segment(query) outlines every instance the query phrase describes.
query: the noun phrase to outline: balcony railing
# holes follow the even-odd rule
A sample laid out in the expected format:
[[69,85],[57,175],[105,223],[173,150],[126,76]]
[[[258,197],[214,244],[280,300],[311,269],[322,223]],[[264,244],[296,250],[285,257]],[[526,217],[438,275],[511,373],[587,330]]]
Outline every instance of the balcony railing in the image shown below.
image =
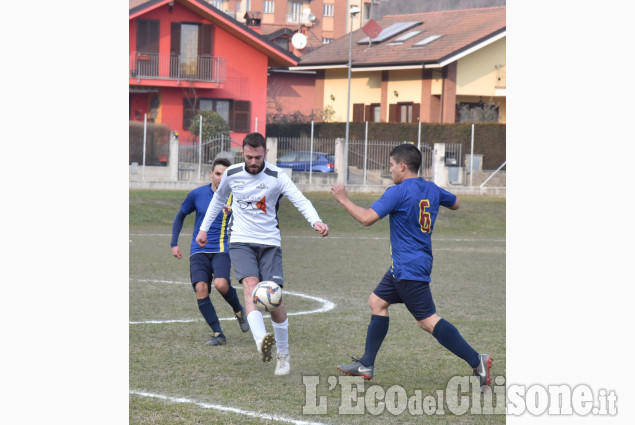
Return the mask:
[[134,52],[130,55],[129,66],[129,74],[130,78],[171,80],[177,81],[184,80],[191,81],[212,82],[218,84],[225,82],[225,75],[226,67],[225,58],[219,57],[199,56],[190,60],[183,60],[179,54],[164,55],[149,53],[140,53]]

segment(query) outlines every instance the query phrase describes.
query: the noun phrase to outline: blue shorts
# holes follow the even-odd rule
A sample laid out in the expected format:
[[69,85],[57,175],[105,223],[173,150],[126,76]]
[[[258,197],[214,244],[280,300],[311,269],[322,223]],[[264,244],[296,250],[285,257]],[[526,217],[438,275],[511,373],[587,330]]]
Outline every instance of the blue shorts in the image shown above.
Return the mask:
[[416,320],[421,320],[431,316],[436,313],[436,310],[430,289],[429,282],[409,280],[396,281],[388,268],[388,270],[373,292],[377,296],[390,304],[403,303]]
[[211,293],[211,285],[212,279],[221,278],[225,278],[230,285],[230,275],[231,265],[230,258],[228,253],[222,252],[224,253],[199,253],[195,254],[190,257],[190,274],[192,285],[195,288],[196,283],[201,281],[207,283],[209,292]]
[[234,270],[235,277],[242,283],[242,279],[248,276],[255,276],[261,281],[274,281],[283,288],[282,255],[282,251],[280,247],[276,246],[248,243],[230,243],[229,250]]

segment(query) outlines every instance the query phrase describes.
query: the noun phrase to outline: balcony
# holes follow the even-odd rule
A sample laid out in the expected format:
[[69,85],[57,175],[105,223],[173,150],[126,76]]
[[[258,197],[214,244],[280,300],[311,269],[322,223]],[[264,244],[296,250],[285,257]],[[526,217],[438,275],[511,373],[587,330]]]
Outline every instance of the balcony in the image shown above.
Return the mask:
[[133,52],[129,57],[129,78],[136,78],[138,83],[143,79],[180,81],[205,82],[215,83],[218,85],[225,82],[226,76],[226,65],[224,57],[199,56],[190,60],[182,60],[181,55],[175,54],[165,55],[150,53],[141,53]]

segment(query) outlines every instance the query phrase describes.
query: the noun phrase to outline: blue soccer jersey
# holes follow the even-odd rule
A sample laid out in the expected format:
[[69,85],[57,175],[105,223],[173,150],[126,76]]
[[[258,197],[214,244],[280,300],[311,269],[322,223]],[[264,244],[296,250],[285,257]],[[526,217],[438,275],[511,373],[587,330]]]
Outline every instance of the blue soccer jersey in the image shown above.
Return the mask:
[[[214,194],[210,184],[196,188],[191,191],[183,202],[175,217],[172,230],[172,234],[171,247],[178,246],[178,237],[183,226],[184,222],[186,216],[195,211],[196,213],[190,252],[190,256],[199,253],[209,253],[228,252],[228,240],[229,222],[231,215],[231,211],[227,212],[224,211],[218,215],[207,232],[207,244],[202,248],[196,241],[196,237]],[[231,205],[231,193],[227,203]]]
[[433,183],[420,178],[409,178],[396,185],[389,187],[380,198],[371,205],[372,209],[382,218],[389,214],[390,226],[390,237],[392,264],[391,272],[396,280],[413,280],[430,282],[433,261],[431,241],[431,235],[440,206],[451,207],[456,201],[456,196]]

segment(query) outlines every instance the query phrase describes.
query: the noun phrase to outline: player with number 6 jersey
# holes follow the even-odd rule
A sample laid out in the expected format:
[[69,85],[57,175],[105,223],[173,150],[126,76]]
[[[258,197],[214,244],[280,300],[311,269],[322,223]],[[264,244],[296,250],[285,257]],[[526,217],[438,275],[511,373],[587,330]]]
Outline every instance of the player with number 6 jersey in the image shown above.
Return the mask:
[[440,205],[454,211],[460,207],[456,196],[433,183],[418,177],[418,171],[421,165],[421,153],[414,145],[406,143],[395,147],[390,154],[390,172],[395,185],[388,188],[381,197],[368,208],[357,206],[348,197],[344,185],[338,183],[332,187],[331,193],[353,218],[367,227],[389,214],[391,265],[370,296],[368,302],[371,309],[371,317],[367,332],[365,351],[361,358],[353,358],[353,363],[336,366],[343,373],[368,379],[373,378],[375,359],[387,333],[389,321],[388,309],[392,304],[403,303],[422,329],[433,335],[441,345],[468,363],[478,377],[483,391],[489,386],[492,358],[487,354],[480,354],[471,347],[451,323],[437,315],[430,288],[433,259],[432,253],[431,236]]

